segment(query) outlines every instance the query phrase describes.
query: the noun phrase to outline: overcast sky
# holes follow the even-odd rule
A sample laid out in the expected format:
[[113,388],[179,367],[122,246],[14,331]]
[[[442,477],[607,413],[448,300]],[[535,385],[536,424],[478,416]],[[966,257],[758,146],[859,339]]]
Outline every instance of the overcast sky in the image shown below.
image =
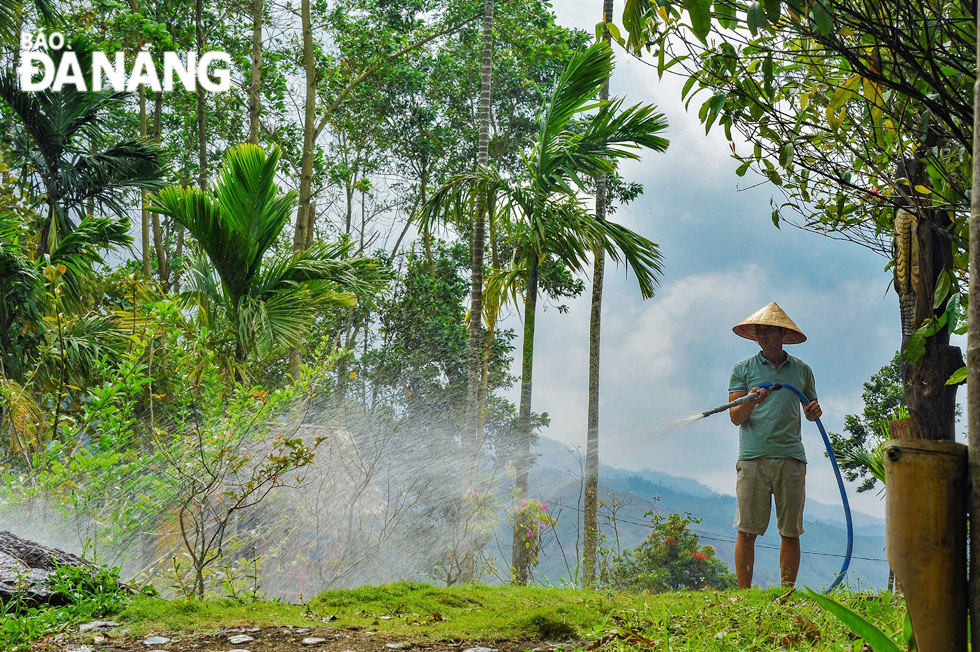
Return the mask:
[[[617,50],[611,94],[632,103],[653,101],[668,118],[670,146],[665,154],[649,154],[620,168],[624,179],[643,183],[646,191],[633,205],[619,209],[614,218],[658,243],[665,258],[664,275],[656,297],[643,302],[632,274],[607,264],[603,309],[600,413],[600,462],[628,469],[650,468],[698,480],[721,493],[734,494],[737,431],[724,412],[668,434],[656,434],[656,425],[726,403],[731,365],[758,352],[758,344],[733,335],[732,326],[771,301],[776,301],[808,336],[808,342],[786,348],[813,367],[827,430],[840,432],[845,414],[862,410],[862,384],[890,360],[900,344],[899,308],[883,258],[862,247],[790,228],[775,229],[770,218],[772,189],[765,186],[739,191],[759,181],[750,175],[739,179],[722,128],[706,137],[695,113],[687,115],[680,100],[681,81],[658,82],[656,71]],[[587,400],[589,310],[591,285],[580,298],[570,302],[568,315],[546,307],[537,318],[532,410],[552,416],[546,436],[584,449]],[[818,429],[804,420],[803,438],[808,458],[808,496],[832,505],[841,501]],[[553,6],[561,24],[593,32],[601,11],[599,0],[557,0]],[[885,504],[873,491],[860,494],[849,484],[851,507],[883,518]],[[512,316],[505,325],[521,330],[519,320]],[[520,375],[519,353],[513,362],[513,375]],[[620,23],[621,3],[616,3],[615,18]],[[509,397],[516,403],[519,397],[516,386]]]

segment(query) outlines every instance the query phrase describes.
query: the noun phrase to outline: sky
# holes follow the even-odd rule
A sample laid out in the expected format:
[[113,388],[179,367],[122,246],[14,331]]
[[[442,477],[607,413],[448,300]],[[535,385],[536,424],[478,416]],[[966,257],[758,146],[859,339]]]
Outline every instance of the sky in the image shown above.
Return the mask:
[[[623,179],[643,183],[645,194],[612,217],[660,244],[665,270],[655,298],[643,301],[633,275],[607,262],[604,286],[600,383],[600,463],[627,469],[652,469],[695,479],[719,492],[734,495],[738,432],[724,412],[667,434],[656,432],[662,424],[726,403],[732,364],[759,351],[757,343],[733,335],[731,326],[775,300],[807,335],[808,341],[785,349],[813,367],[826,430],[841,433],[845,415],[861,413],[863,383],[889,362],[900,345],[899,311],[886,259],[858,245],[771,223],[771,189],[750,175],[739,179],[723,129],[714,129],[707,137],[695,111],[687,114],[680,99],[681,79],[658,81],[656,71],[615,48],[617,62],[610,88],[611,96],[626,97],[626,104],[653,102],[668,117],[670,146],[665,153],[646,153],[641,160],[621,165]],[[584,451],[586,436],[590,281],[585,293],[568,304],[567,315],[546,306],[537,315],[532,410],[549,414],[552,423],[543,435]],[[840,504],[838,488],[817,427],[803,420],[802,433],[808,459],[807,497],[829,504]],[[556,0],[553,7],[560,24],[593,32],[602,12],[599,0]],[[857,494],[855,483],[846,485],[852,509],[884,518],[884,501],[873,491]],[[520,319],[512,314],[503,325],[520,331]],[[519,342],[511,373],[520,376]],[[519,401],[519,383],[507,397]],[[621,23],[619,2],[613,16]]]

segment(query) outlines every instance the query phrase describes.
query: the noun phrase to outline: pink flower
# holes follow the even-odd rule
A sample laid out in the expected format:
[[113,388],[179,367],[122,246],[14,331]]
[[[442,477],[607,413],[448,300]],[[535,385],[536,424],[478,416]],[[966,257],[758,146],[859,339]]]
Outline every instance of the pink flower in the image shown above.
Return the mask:
[[519,506],[516,511],[519,513],[522,511],[522,507]]
[[541,506],[542,511],[543,510],[547,510],[548,508],[548,507],[547,503],[543,503]]
[[529,529],[527,533],[527,535],[529,538],[533,536],[533,530]]
[[529,502],[528,501],[524,501],[522,505],[523,507],[527,507],[529,506]]
[[543,530],[547,527],[543,523],[539,525],[539,529]]

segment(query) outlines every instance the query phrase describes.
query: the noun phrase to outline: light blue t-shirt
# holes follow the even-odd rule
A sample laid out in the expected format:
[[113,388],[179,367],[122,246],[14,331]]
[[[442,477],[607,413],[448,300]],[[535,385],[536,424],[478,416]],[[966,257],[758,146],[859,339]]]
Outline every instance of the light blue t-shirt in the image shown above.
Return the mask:
[[[804,447],[801,438],[801,402],[795,393],[784,389],[773,393],[764,401],[755,407],[750,417],[739,428],[739,460],[762,458],[792,458],[806,462]],[[788,354],[785,360],[778,368],[766,359],[760,351],[757,355],[737,363],[733,368],[728,392],[745,392],[764,383],[784,383],[797,387],[810,401],[817,400],[814,377],[811,368],[801,360]]]

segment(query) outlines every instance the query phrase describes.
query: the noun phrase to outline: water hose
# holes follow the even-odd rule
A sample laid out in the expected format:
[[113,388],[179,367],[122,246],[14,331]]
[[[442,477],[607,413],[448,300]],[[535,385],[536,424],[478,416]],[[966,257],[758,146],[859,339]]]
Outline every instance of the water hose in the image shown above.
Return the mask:
[[[833,582],[823,593],[829,593],[842,581],[848,569],[851,558],[853,546],[853,527],[851,514],[843,480],[839,468],[831,443],[822,423],[818,417],[815,422],[821,434],[836,477],[841,496],[846,521],[847,533],[847,546],[843,565]],[[766,383],[758,386],[762,389],[769,388],[774,391],[782,388],[790,390],[800,399],[804,407],[811,402],[798,388],[786,383]]]
[[[841,496],[846,521],[847,533],[847,545],[844,561],[841,569],[831,585],[823,593],[829,593],[842,581],[849,567],[853,546],[853,529],[851,513],[842,477],[828,436],[822,423],[818,417],[815,422],[821,434],[836,477]],[[781,389],[788,389],[798,396],[804,406],[811,402],[797,387],[784,383],[763,383],[759,388],[774,391]],[[722,406],[703,412],[702,418],[754,400],[755,396],[750,393]]]

